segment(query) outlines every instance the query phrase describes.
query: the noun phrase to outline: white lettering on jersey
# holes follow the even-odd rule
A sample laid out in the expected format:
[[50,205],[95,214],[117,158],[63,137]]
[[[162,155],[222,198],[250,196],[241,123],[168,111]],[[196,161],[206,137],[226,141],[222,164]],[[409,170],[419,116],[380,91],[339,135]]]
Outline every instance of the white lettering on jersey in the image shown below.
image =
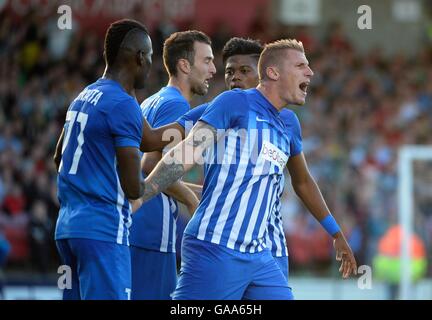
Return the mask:
[[104,93],[96,89],[87,89],[83,91],[82,91],[75,100],[76,101],[81,101],[88,102],[96,106],[96,105],[103,94]]

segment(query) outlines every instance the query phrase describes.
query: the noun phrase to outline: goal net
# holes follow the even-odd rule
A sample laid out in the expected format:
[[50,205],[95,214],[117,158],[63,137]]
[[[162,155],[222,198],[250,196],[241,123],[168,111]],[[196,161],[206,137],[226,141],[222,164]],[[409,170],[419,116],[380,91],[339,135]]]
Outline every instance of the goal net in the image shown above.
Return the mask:
[[411,262],[412,256],[410,252],[410,247],[408,239],[411,239],[414,229],[415,214],[419,208],[418,201],[429,197],[430,202],[432,198],[432,146],[405,145],[399,149],[398,174],[399,178],[398,191],[399,224],[402,226],[401,249],[401,268],[400,291],[400,297],[402,300],[409,299],[413,299],[413,293],[411,271]]

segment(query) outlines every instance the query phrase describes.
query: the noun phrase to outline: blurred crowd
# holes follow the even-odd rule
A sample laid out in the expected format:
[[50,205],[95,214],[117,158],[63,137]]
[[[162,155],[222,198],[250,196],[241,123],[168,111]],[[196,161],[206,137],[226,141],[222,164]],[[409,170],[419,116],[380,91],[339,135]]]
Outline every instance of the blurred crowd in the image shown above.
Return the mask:
[[[298,114],[302,126],[304,151],[311,171],[317,181],[332,212],[342,224],[360,264],[370,264],[376,251],[377,242],[391,224],[397,223],[397,149],[404,144],[432,144],[432,47],[426,47],[411,58],[400,54],[385,57],[378,47],[361,56],[339,25],[332,25],[323,39],[317,39],[305,28],[289,28],[281,26],[267,29],[262,18],[258,17],[251,26],[249,37],[259,39],[263,42],[284,37],[294,37],[303,41],[310,64],[315,73],[305,106],[292,108]],[[8,268],[27,267],[44,273],[56,270],[58,263],[53,234],[58,211],[56,192],[56,172],[52,158],[68,105],[83,87],[99,78],[104,70],[102,38],[88,30],[58,31],[55,19],[44,19],[33,12],[16,23],[4,13],[0,15],[0,230],[12,246]],[[333,259],[330,239],[315,220],[298,201],[288,183],[282,207],[290,256],[290,266],[293,271],[328,272]],[[432,163],[419,163],[416,168],[416,230],[427,245],[431,258],[432,222]],[[163,24],[151,31],[154,49],[153,65],[147,88],[137,94],[140,100],[155,92],[166,83],[167,78],[161,59],[162,41],[177,28],[173,25]],[[193,106],[210,99],[224,89],[223,70],[220,52],[223,45],[233,34],[220,27],[215,33],[211,34],[218,72],[212,83],[208,96],[193,99]],[[198,169],[189,174],[189,179],[199,182],[202,176]]]

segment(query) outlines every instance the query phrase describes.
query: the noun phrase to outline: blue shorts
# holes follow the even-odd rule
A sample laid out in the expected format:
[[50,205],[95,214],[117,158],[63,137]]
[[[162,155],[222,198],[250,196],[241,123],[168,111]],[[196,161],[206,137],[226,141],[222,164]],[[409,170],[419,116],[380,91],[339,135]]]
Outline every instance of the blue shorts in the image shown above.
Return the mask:
[[243,299],[276,300],[292,299],[292,294],[285,277],[268,249],[255,253],[243,253],[218,245],[208,242],[199,240],[192,236],[185,234],[183,238],[182,249],[182,260],[181,269],[177,286],[173,296],[174,300],[238,300]]
[[177,280],[177,275],[176,254],[172,252],[169,253],[150,250],[133,246],[130,246],[130,250],[132,269],[132,285],[131,300],[171,300],[171,295],[175,289]]
[[285,277],[288,285],[291,290],[291,296],[290,300],[294,300],[294,295],[293,297],[292,289],[289,285],[289,259],[286,255],[286,257],[274,257],[275,260],[279,266]]
[[129,247],[127,246],[109,242],[87,239],[64,239],[56,241],[58,251],[63,265],[71,267],[72,285],[70,289],[64,289],[63,294],[63,300],[129,300],[131,289],[131,269]]
[[275,260],[279,266],[284,275],[288,282],[289,278],[289,272],[288,257],[274,257]]

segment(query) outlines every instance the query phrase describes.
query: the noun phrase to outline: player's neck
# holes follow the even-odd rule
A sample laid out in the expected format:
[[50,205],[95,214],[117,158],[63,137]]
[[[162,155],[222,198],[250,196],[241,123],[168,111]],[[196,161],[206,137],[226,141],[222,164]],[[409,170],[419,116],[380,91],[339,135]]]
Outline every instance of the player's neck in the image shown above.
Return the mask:
[[286,105],[286,103],[280,99],[280,98],[276,91],[273,87],[261,83],[257,86],[257,90],[261,92],[272,105],[276,110],[281,111]]
[[125,72],[127,71],[123,69],[121,70],[116,70],[112,68],[106,68],[104,73],[102,77],[108,79],[118,82],[129,95],[134,96],[135,94],[134,83],[133,79],[130,74],[130,72]]
[[181,93],[184,98],[189,102],[190,102],[193,96],[190,85],[187,82],[177,78],[178,77],[170,77],[170,78],[167,85],[170,86],[177,88]]

